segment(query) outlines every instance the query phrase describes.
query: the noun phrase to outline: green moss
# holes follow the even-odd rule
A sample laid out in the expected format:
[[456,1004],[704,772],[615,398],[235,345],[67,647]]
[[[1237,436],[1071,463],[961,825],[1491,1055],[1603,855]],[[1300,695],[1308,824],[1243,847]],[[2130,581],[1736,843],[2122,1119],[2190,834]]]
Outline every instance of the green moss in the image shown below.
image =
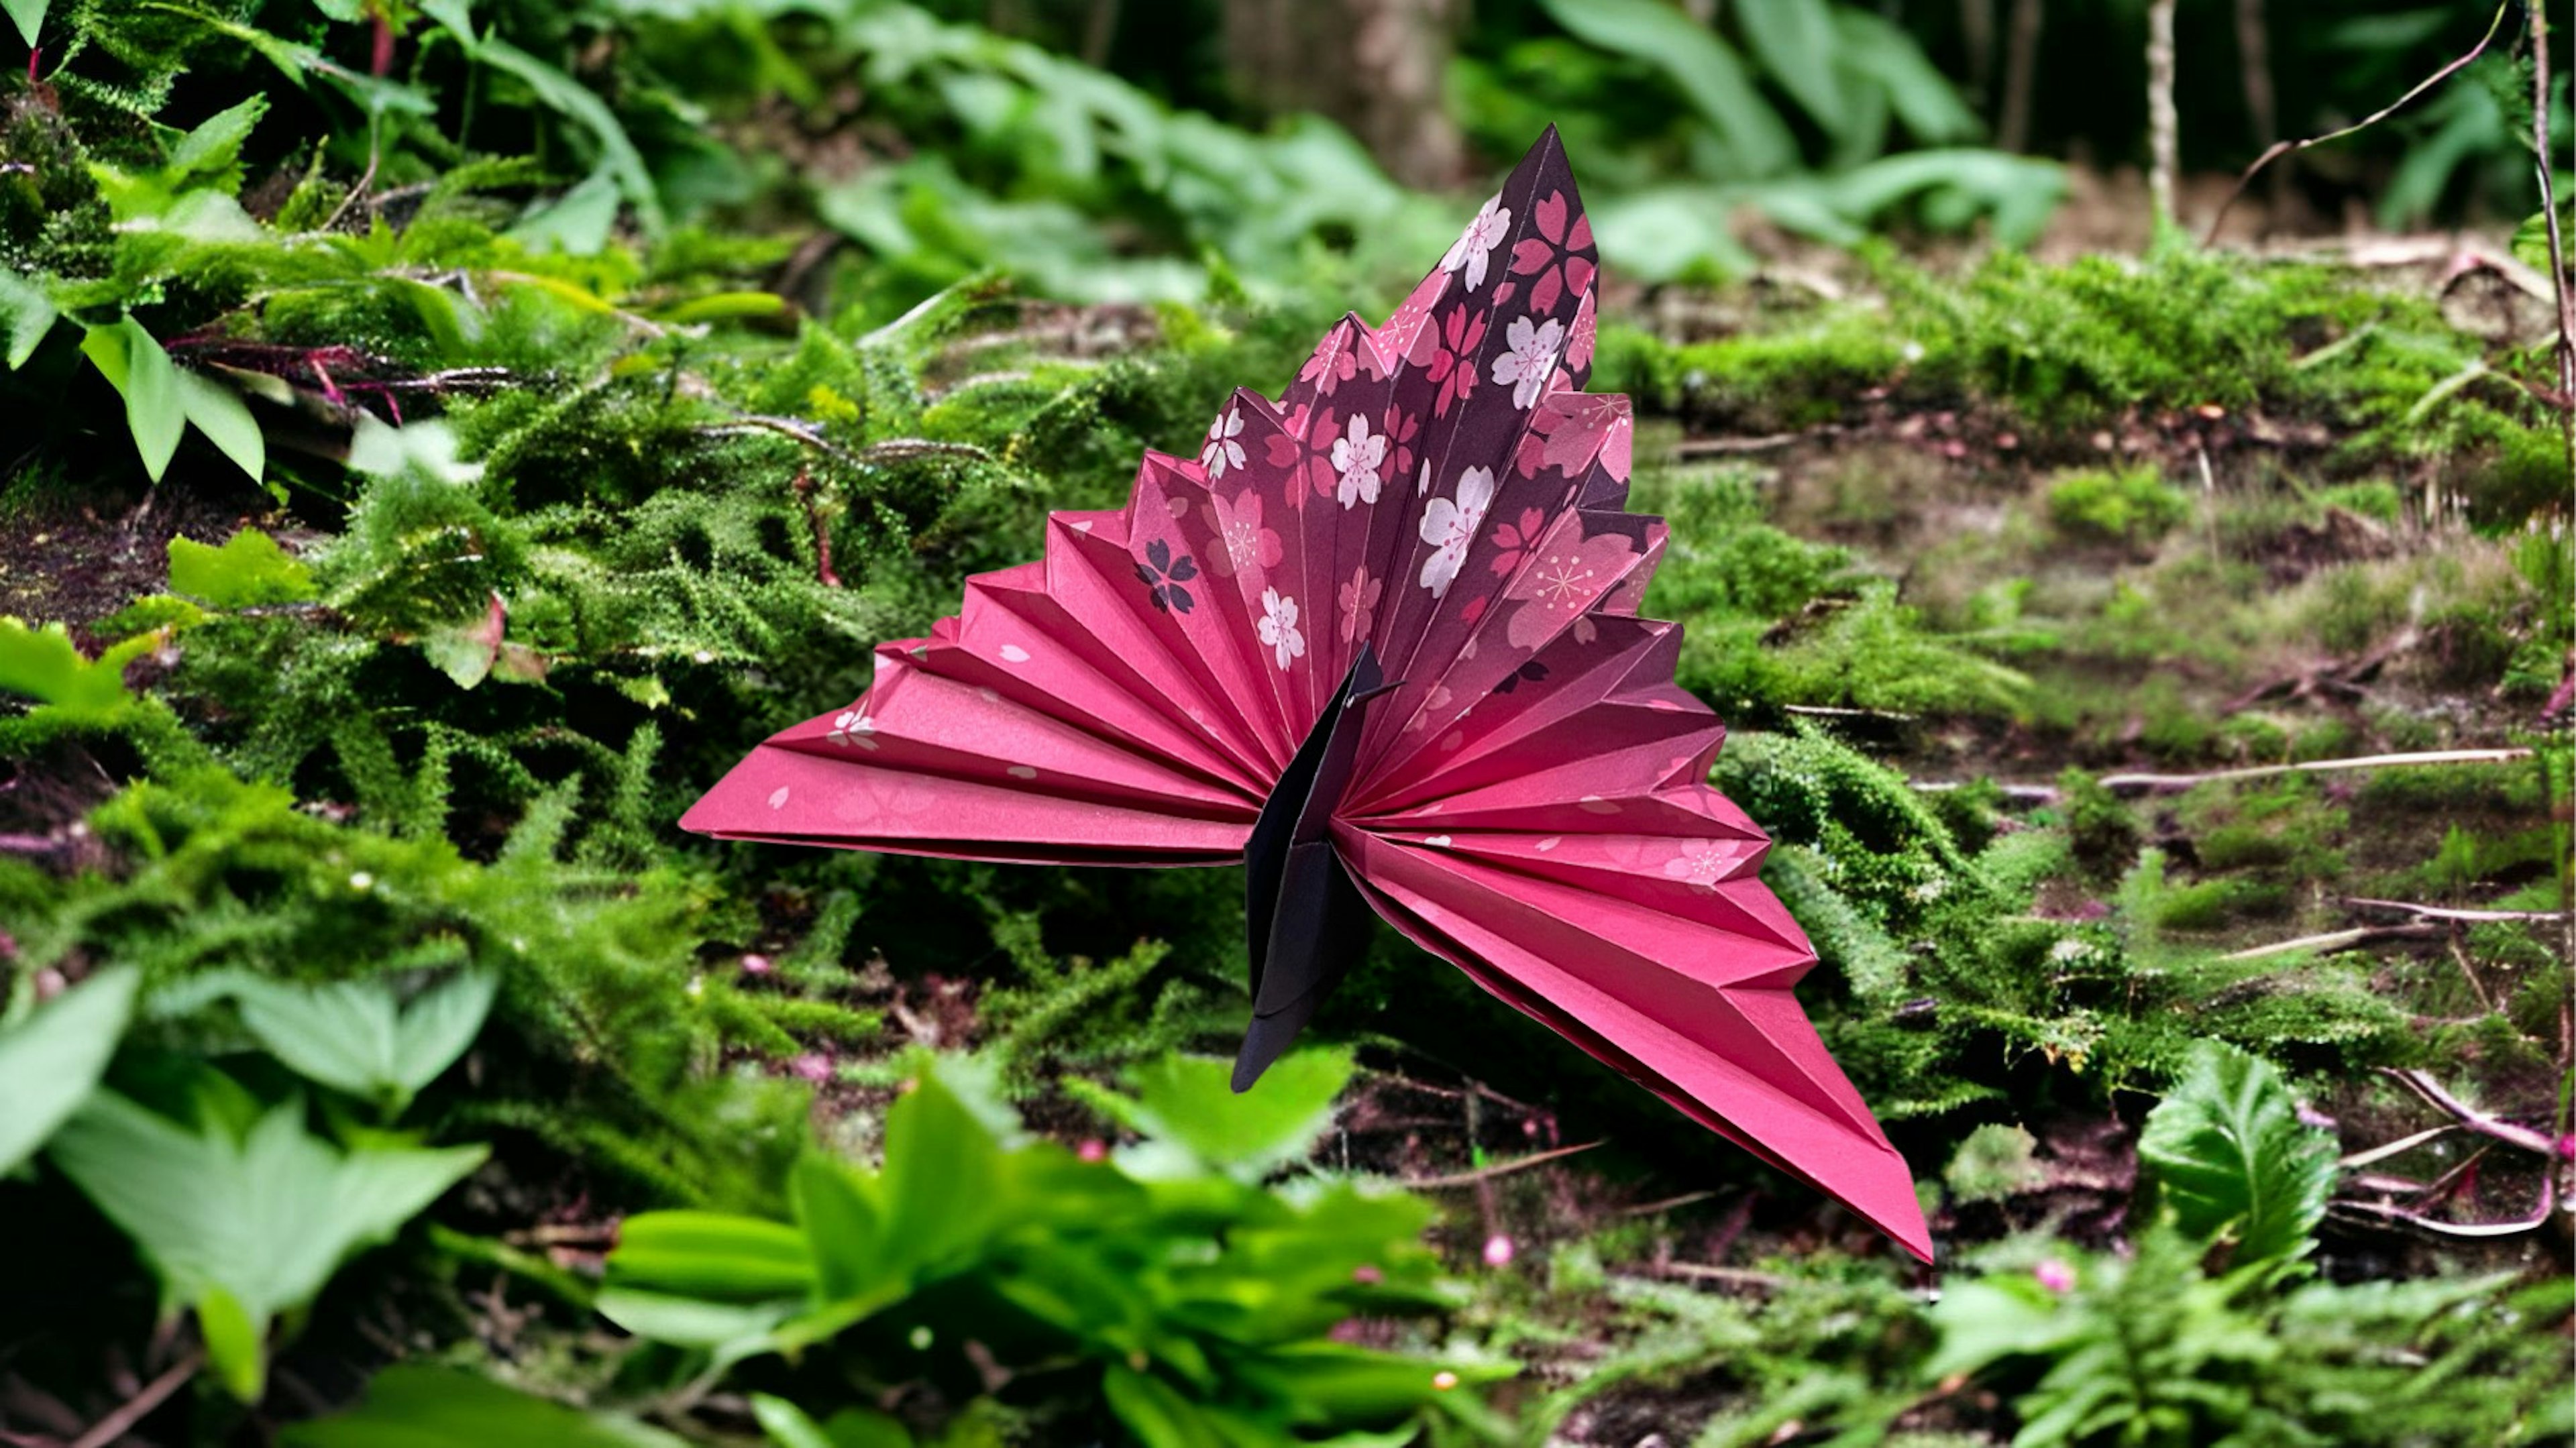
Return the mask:
[[2131,545],[2151,542],[2188,519],[2193,509],[2189,495],[2164,481],[2151,466],[2116,468],[2086,468],[2059,474],[2046,485],[2045,501],[2051,520],[2062,533],[2077,540]]

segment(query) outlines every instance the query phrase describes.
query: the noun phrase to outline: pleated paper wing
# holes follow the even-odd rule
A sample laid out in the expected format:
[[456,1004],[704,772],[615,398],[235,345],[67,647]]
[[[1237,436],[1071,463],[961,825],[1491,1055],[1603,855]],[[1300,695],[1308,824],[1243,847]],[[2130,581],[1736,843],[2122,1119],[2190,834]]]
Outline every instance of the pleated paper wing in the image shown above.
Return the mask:
[[1361,899],[1406,936],[1712,1129],[1830,1194],[1927,1261],[1931,1250],[1908,1170],[1817,1037],[1790,990],[1815,959],[1802,933],[1758,878],[1767,837],[1705,781],[1724,735],[1719,721],[1672,679],[1681,628],[1635,614],[1666,537],[1662,520],[1625,513],[1632,422],[1627,398],[1583,393],[1594,344],[1595,251],[1568,166],[1552,128],[1383,327],[1348,317],[1329,332],[1280,401],[1238,391],[1193,459],[1147,453],[1125,508],[1052,515],[1040,560],[968,580],[962,610],[919,638],[881,644],[873,684],[858,702],[777,733],[688,812],[684,827],[725,837],[1003,861],[1150,866],[1233,864],[1251,854],[1256,1017],[1239,1085],[1286,1045],[1351,948],[1342,906]]

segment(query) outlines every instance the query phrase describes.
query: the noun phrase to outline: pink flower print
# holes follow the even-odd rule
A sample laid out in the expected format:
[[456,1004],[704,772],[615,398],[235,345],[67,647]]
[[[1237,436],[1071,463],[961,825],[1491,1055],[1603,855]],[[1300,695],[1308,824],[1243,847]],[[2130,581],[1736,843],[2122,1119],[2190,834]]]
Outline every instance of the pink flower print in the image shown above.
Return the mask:
[[1524,238],[1513,249],[1509,270],[1515,275],[1534,276],[1531,295],[1532,309],[1539,313],[1551,312],[1562,294],[1584,295],[1596,271],[1592,259],[1575,253],[1590,249],[1592,238],[1587,217],[1575,216],[1568,234],[1569,203],[1563,193],[1556,192],[1537,203],[1533,213],[1539,235]]
[[1318,394],[1330,397],[1341,383],[1356,376],[1357,366],[1353,347],[1354,329],[1346,323],[1334,327],[1300,370],[1298,381],[1313,383]]
[[1435,271],[1424,279],[1395,311],[1379,334],[1380,348],[1386,356],[1401,358],[1415,366],[1428,361],[1428,354],[1415,355],[1415,348],[1433,335],[1428,324],[1433,308],[1449,286],[1449,272]]
[[1409,414],[1399,408],[1391,408],[1387,414],[1384,435],[1389,441],[1392,452],[1392,463],[1385,476],[1392,477],[1412,469],[1414,462],[1413,443],[1420,433],[1423,418],[1418,414]]
[[1552,317],[1535,326],[1527,315],[1514,318],[1505,331],[1508,350],[1496,356],[1491,365],[1492,380],[1499,385],[1512,385],[1515,406],[1525,410],[1532,406],[1552,376],[1563,337],[1563,325]]
[[1592,361],[1597,339],[1597,316],[1592,296],[1587,292],[1578,311],[1568,338],[1565,359],[1569,366],[1576,369],[1588,368]]
[[1722,849],[1717,842],[1704,839],[1688,839],[1680,842],[1680,854],[1664,862],[1662,872],[1666,877],[1686,882],[1694,890],[1708,894],[1725,877],[1739,858],[1737,854]]
[[1445,709],[1453,700],[1452,691],[1445,685],[1433,685],[1429,691],[1421,708],[1406,726],[1408,732],[1418,732],[1428,728],[1439,712]]
[[1524,435],[1524,451],[1533,437],[1544,437],[1537,451],[1537,462],[1573,476],[1597,460],[1618,479],[1628,476],[1633,419],[1625,398],[1619,395],[1567,393],[1554,396],[1532,416],[1530,433]]
[[1228,471],[1240,469],[1246,465],[1246,453],[1239,439],[1244,427],[1244,420],[1240,408],[1229,409],[1211,428],[1200,456],[1200,462],[1210,480],[1221,479]]
[[1471,292],[1481,287],[1486,276],[1489,256],[1507,236],[1512,216],[1511,210],[1501,206],[1499,193],[1486,201],[1444,257],[1440,268],[1445,273],[1464,272],[1467,290]]
[[1533,556],[1508,587],[1506,597],[1524,604],[1510,619],[1505,638],[1516,648],[1537,649],[1581,616],[1625,572],[1633,550],[1627,537],[1613,533],[1561,543]]
[[1493,544],[1500,550],[1490,565],[1496,574],[1509,575],[1519,567],[1526,550],[1534,548],[1545,525],[1545,515],[1540,509],[1524,509],[1517,522],[1506,522],[1497,527],[1492,537]]
[[1231,576],[1239,569],[1254,567],[1266,569],[1278,565],[1284,553],[1281,534],[1263,525],[1263,501],[1257,491],[1248,488],[1231,501],[1220,495],[1212,496],[1203,509],[1208,528],[1218,541],[1218,549],[1206,559],[1211,570],[1221,576]]
[[1256,622],[1256,633],[1261,643],[1272,648],[1277,666],[1284,672],[1289,669],[1292,659],[1306,653],[1306,643],[1298,624],[1299,610],[1295,600],[1266,588],[1261,596],[1265,616]]
[[1487,317],[1463,304],[1450,312],[1440,327],[1438,348],[1426,370],[1426,376],[1441,387],[1434,405],[1434,416],[1445,416],[1453,402],[1462,401],[1477,384],[1472,359],[1484,339]]
[[1347,435],[1333,440],[1329,453],[1330,463],[1337,479],[1337,501],[1346,510],[1361,502],[1376,504],[1390,440],[1385,434],[1371,434],[1365,417],[1356,413],[1349,420]]
[[1454,581],[1495,494],[1497,484],[1490,469],[1472,468],[1463,471],[1456,485],[1455,497],[1432,498],[1425,508],[1418,528],[1421,541],[1433,545],[1434,551],[1423,563],[1418,583],[1440,599]]
[[1350,580],[1339,587],[1340,621],[1339,636],[1345,643],[1370,635],[1374,619],[1374,611],[1382,596],[1384,580],[1370,577],[1364,564],[1355,570]]

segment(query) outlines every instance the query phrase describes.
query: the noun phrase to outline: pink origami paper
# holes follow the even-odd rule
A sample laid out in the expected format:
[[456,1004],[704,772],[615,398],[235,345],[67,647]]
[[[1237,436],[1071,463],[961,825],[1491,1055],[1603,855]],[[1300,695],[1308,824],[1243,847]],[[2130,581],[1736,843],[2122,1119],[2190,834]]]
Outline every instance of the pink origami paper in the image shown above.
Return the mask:
[[1043,559],[968,580],[963,608],[922,638],[885,643],[865,697],[768,739],[686,814],[684,827],[722,837],[1001,861],[1144,866],[1248,863],[1254,1018],[1236,1073],[1241,1090],[1284,1048],[1365,941],[1371,913],[1700,1122],[1827,1193],[1928,1261],[1931,1249],[1909,1172],[1804,1016],[1790,989],[1816,960],[1800,930],[1758,877],[1768,838],[1705,781],[1724,735],[1719,721],[1672,678],[1682,630],[1635,614],[1667,535],[1662,520],[1625,513],[1632,419],[1627,398],[1582,392],[1594,349],[1596,252],[1561,146],[1551,128],[1384,327],[1349,317],[1331,330],[1280,402],[1238,391],[1192,460],[1148,452],[1125,508],[1052,515]]

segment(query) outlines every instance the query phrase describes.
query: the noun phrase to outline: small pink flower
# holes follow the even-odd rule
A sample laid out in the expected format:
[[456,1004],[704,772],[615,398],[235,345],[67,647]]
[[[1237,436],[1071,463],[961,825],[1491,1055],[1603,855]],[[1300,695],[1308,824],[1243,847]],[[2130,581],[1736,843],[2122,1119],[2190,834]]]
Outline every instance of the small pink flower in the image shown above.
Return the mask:
[[2043,1288],[2053,1293],[2062,1294],[2072,1290],[2077,1284],[2077,1275],[2073,1266],[2060,1259],[2050,1258],[2040,1262],[2033,1268],[2033,1275]]
[[1076,1154],[1081,1161],[1088,1163],[1097,1163],[1107,1160],[1108,1148],[1105,1142],[1096,1138],[1087,1138],[1079,1143]]
[[1488,1267],[1498,1268],[1507,1266],[1513,1261],[1515,1254],[1515,1244],[1509,1236],[1497,1233],[1488,1237],[1482,1250],[1482,1259]]
[[1363,1264],[1353,1268],[1352,1275],[1354,1281],[1363,1285],[1380,1285],[1384,1279],[1382,1269],[1373,1264]]
[[1444,1392],[1454,1389],[1459,1381],[1458,1375],[1453,1371],[1443,1369],[1435,1374],[1432,1381],[1435,1389]]
[[818,1053],[809,1053],[795,1057],[788,1067],[793,1074],[806,1081],[819,1084],[830,1080],[834,1073],[830,1058]]
[[738,963],[743,974],[754,976],[767,976],[774,972],[774,964],[767,956],[755,953],[743,955]]

